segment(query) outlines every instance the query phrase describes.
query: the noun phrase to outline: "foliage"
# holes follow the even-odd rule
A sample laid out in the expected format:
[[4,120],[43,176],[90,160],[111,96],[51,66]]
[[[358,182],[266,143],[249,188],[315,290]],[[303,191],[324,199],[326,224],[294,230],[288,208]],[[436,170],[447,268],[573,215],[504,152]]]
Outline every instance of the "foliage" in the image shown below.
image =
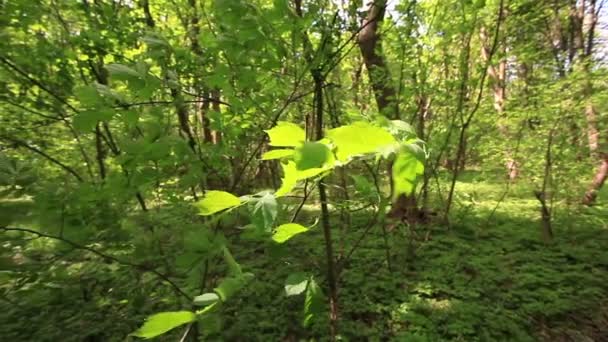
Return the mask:
[[[608,87],[605,48],[606,5],[602,1],[458,0],[333,1],[206,0],[70,1],[0,1],[0,322],[4,341],[108,341],[145,338],[163,340],[346,340],[449,341],[608,340],[608,288],[606,174]],[[589,206],[580,204],[587,194],[597,195]]]

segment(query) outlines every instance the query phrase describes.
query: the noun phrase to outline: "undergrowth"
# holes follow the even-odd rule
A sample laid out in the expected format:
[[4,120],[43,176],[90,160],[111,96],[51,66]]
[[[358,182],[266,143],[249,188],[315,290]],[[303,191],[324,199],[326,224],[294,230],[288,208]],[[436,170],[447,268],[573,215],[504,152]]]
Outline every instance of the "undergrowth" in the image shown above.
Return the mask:
[[[398,226],[387,234],[391,257],[387,260],[383,231],[378,227],[373,228],[348,260],[340,262],[340,336],[345,341],[601,341],[608,340],[608,212],[605,204],[585,209],[563,203],[555,204],[555,240],[548,245],[541,240],[538,205],[526,184],[514,184],[504,198],[505,183],[469,173],[457,185],[457,197],[450,227],[436,223],[415,227]],[[119,341],[135,329],[149,312],[173,309],[179,304],[168,301],[172,290],[148,275],[134,277],[133,271],[110,262],[100,264],[97,258],[70,260],[72,249],[57,247],[54,243],[38,239],[24,242],[17,250],[27,256],[19,259],[22,284],[13,284],[23,301],[16,304],[3,294],[0,309],[4,336],[10,340],[26,337],[30,340],[83,340],[82,330],[100,340]],[[205,318],[201,334],[207,340],[245,341],[275,341],[326,340],[327,322],[325,315],[318,315],[310,328],[302,328],[303,297],[285,297],[283,285],[288,275],[294,272],[312,272],[325,289],[323,235],[319,227],[282,245],[263,244],[239,233],[239,219],[223,223],[234,254],[246,271],[255,273],[255,279],[218,312]],[[172,251],[171,239],[179,227],[185,227],[189,209],[183,208],[178,216],[174,215],[176,208],[152,213],[148,223],[130,219],[122,223],[119,235],[141,229],[142,224],[156,224],[156,234],[165,234],[166,250]],[[335,226],[337,255],[344,257],[363,233],[371,213],[360,209],[353,214],[351,227]],[[314,224],[318,209],[313,205],[305,207],[298,220],[304,224]],[[134,251],[132,245],[118,244],[109,252],[119,256],[134,253],[147,244],[138,243]],[[20,318],[26,316],[34,328],[25,333]],[[169,341],[178,340],[181,332],[175,331],[159,339]],[[222,276],[223,270],[219,268],[209,275],[213,283]],[[177,263],[181,255],[175,250]],[[64,338],[70,330],[72,338]]]

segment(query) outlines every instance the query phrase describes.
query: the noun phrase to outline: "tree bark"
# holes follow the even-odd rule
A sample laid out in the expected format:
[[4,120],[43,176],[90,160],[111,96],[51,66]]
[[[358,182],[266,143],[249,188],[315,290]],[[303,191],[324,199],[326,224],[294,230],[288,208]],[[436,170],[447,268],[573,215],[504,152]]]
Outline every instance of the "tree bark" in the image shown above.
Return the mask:
[[[381,37],[378,31],[379,26],[383,20],[385,12],[386,0],[371,2],[361,30],[358,35],[358,43],[364,63],[366,67],[376,103],[379,111],[385,116],[391,119],[398,119],[398,105],[396,101],[396,90],[387,65],[385,57],[382,51]],[[391,218],[404,220],[410,223],[416,223],[420,217],[420,214],[415,195],[410,195],[400,194],[393,203],[389,215]],[[392,165],[389,165],[389,174],[391,174]],[[392,178],[391,176],[391,195],[392,193]]]
[[379,24],[382,22],[385,14],[386,0],[371,2],[366,18],[363,22],[363,29],[360,30],[358,37],[358,44],[365,64],[368,71],[370,81],[378,109],[384,116],[393,119],[398,119],[397,114],[396,90],[393,84],[383,51],[382,50],[381,37],[378,31]]
[[[503,123],[506,116],[505,110],[506,96],[506,73],[507,69],[506,52],[506,47],[503,39],[502,46],[503,55],[499,62],[497,67],[493,65],[489,62],[490,48],[488,41],[488,36],[485,28],[482,27],[480,31],[480,38],[482,43],[481,52],[482,59],[485,63],[489,63],[487,73],[492,87],[494,100],[494,107],[497,114],[498,130],[505,142],[510,140],[508,127]],[[516,179],[519,173],[518,164],[514,158],[512,149],[508,145],[505,150],[505,164],[507,171],[507,175],[510,180]]]
[[591,205],[596,201],[598,191],[600,190],[608,177],[608,153],[604,153],[599,167],[596,172],[593,180],[587,191],[584,196],[583,200],[583,204],[587,205]]
[[584,92],[586,99],[585,116],[587,123],[588,146],[591,157],[599,160],[600,165],[590,185],[583,198],[583,204],[588,205],[592,205],[595,201],[597,197],[597,193],[601,188],[605,182],[608,172],[608,151],[600,151],[599,146],[600,136],[598,126],[598,114],[592,99],[593,92],[592,71],[591,71],[594,43],[595,28],[598,20],[596,13],[596,0],[589,0],[589,8],[585,8],[585,2],[583,1],[580,7],[579,15],[581,23],[580,28],[580,48],[582,55],[583,70],[586,76]]
[[[579,40],[579,44],[582,55],[583,66],[586,77],[584,92],[587,102],[585,110],[585,115],[587,123],[588,143],[590,153],[592,157],[598,157],[599,138],[599,134],[596,109],[591,98],[593,94],[592,74],[591,69],[592,57],[594,42],[595,27],[598,19],[595,11],[596,0],[590,0],[588,9],[584,8],[585,2],[582,3],[579,13],[580,27]],[[584,43],[586,33],[586,46]],[[587,25],[582,25],[585,21]],[[587,15],[584,14],[587,10]]]

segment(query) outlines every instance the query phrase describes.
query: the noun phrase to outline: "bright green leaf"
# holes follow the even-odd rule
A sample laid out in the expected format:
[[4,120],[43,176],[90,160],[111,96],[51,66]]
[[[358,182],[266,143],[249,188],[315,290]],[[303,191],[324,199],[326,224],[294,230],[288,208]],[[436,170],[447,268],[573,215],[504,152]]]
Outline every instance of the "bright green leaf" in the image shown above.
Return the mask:
[[395,198],[402,194],[410,194],[414,189],[415,183],[417,176],[423,173],[424,169],[424,164],[408,149],[403,148],[401,152],[398,153],[393,163],[392,169],[394,190],[393,194],[393,198]]
[[354,156],[375,152],[380,149],[396,143],[395,138],[385,129],[377,127],[365,122],[357,122],[350,125],[344,126],[329,130],[326,135],[332,141],[336,148],[337,159],[343,162],[348,160]]
[[313,168],[301,171],[298,171],[296,177],[297,180],[303,180],[307,179],[312,178],[330,169],[326,167],[323,168]]
[[281,187],[277,191],[275,194],[278,198],[279,197],[289,194],[297,184],[298,176],[298,172],[296,168],[295,162],[291,161],[282,164],[283,171],[283,175]]
[[155,337],[171,330],[181,325],[192,322],[196,319],[196,314],[189,311],[178,311],[174,312],[162,312],[148,317],[143,326],[130,335],[146,339]]
[[287,223],[289,224],[284,224],[276,228],[275,232],[272,237],[273,241],[279,243],[283,243],[298,234],[308,231],[308,228],[298,224],[294,223]]
[[217,191],[214,190],[206,192],[206,193],[204,198],[195,205],[199,208],[200,215],[207,216],[223,210],[237,206],[241,204],[241,199],[227,192],[221,191]]
[[289,146],[293,147],[298,146],[305,141],[305,132],[302,128],[295,124],[287,122],[279,122],[276,126],[269,130],[264,131],[269,135],[270,140],[269,143],[270,146]]
[[278,149],[276,150],[272,150],[267,152],[263,154],[261,159],[264,160],[269,160],[278,159],[291,156],[294,154],[294,150],[290,149]]

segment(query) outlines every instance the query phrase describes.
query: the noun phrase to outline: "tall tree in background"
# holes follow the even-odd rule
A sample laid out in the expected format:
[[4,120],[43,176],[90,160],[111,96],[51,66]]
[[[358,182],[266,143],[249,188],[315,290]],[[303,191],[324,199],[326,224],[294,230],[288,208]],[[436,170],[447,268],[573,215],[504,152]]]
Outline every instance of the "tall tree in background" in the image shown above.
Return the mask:
[[[387,2],[383,0],[381,1],[375,1],[370,3],[364,20],[361,27],[357,40],[368,75],[377,107],[381,114],[390,119],[399,119],[399,104],[397,101],[397,92],[382,47],[382,38],[380,33],[380,29],[383,22],[386,9]],[[415,194],[409,195],[401,194],[394,200],[389,217],[406,220],[411,223],[415,223],[420,218],[420,214]],[[392,163],[389,166],[389,175],[392,167]]]

